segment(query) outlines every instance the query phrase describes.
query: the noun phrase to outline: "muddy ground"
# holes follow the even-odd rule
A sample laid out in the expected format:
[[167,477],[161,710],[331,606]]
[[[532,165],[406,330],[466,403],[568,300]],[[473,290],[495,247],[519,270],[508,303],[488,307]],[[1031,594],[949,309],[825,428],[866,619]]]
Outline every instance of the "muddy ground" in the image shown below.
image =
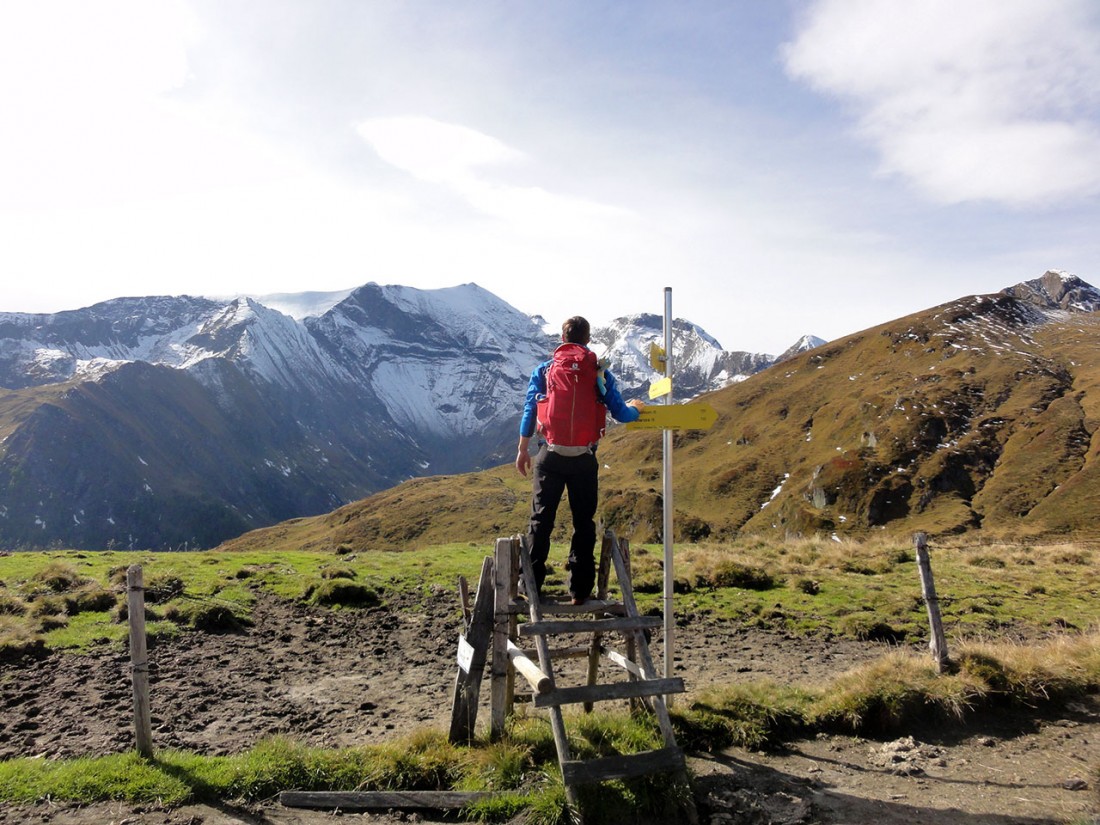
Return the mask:
[[[446,728],[449,720],[459,622],[453,594],[441,592],[427,603],[333,612],[268,599],[256,607],[253,626],[235,634],[188,633],[150,648],[154,745],[220,755],[241,750],[272,734],[285,734],[315,745],[342,746],[381,742],[422,726]],[[1100,703],[1089,700],[1054,713],[990,714],[965,727],[945,726],[915,732],[911,738],[879,741],[829,735],[794,742],[782,753],[763,754],[736,749],[691,757],[702,823],[749,825],[820,823],[972,825],[1100,822],[1095,772],[1100,763]],[[0,664],[0,756],[68,757],[125,751],[133,746],[128,654],[110,645],[87,655],[60,655]],[[676,674],[683,677],[691,694],[714,684],[768,678],[814,683],[883,653],[881,645],[734,628],[688,617],[676,631]],[[168,810],[114,803],[82,807],[45,800],[33,806],[0,806],[0,823],[171,825],[303,825],[437,821],[426,813],[341,814],[282,808],[275,800],[256,805],[190,806]],[[659,657],[663,647],[658,635],[652,648]],[[484,708],[478,722],[488,724]]]

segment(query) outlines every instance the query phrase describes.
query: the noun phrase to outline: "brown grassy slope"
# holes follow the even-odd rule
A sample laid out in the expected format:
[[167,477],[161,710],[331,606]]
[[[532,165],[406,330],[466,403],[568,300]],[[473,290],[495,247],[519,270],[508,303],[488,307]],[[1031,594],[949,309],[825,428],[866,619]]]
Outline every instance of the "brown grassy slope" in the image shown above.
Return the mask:
[[[1050,321],[1011,297],[997,295],[964,298],[830,343],[704,398],[720,413],[718,423],[708,432],[679,432],[674,439],[675,522],[678,540],[720,539],[743,533],[866,535],[872,531],[950,533],[975,530],[994,535],[1098,535],[1094,517],[1100,510],[1100,479],[1096,457],[1100,446],[1100,316],[1072,313]],[[480,540],[521,531],[527,517],[528,485],[508,466],[469,475],[414,480],[325,516],[277,526],[232,543],[238,545],[276,536],[300,546],[408,547],[452,541]],[[659,541],[661,525],[661,452],[659,431],[630,431],[614,426],[600,448],[602,517],[621,534],[637,541]],[[558,516],[561,536],[568,518]]]
[[420,547],[463,541],[481,541],[522,532],[526,522],[529,500],[529,484],[509,466],[464,475],[432,477],[407,481],[392,488],[324,515],[293,520],[250,532],[221,546],[230,550],[265,549],[353,550],[411,550]]
[[[1096,428],[1095,353],[1100,327],[1094,315],[1073,315],[1057,322],[1037,324],[1035,311],[1004,295],[962,299],[828,344],[709,398],[722,416],[714,429],[685,444],[677,458],[677,507],[685,512],[682,523],[721,538],[735,531],[801,533],[826,531],[861,534],[873,529],[946,533],[978,528],[997,534],[1091,531],[1094,447],[1089,447]],[[1052,508],[1047,500],[1060,496],[1066,500]]]

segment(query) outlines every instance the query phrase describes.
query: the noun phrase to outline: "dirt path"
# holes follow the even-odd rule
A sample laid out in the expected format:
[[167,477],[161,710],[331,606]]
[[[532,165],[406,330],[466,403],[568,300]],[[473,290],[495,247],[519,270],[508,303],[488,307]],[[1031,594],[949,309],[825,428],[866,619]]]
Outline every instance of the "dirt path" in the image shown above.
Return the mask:
[[[268,735],[285,734],[314,745],[343,746],[381,742],[421,726],[445,727],[449,717],[458,621],[453,594],[442,592],[425,604],[406,603],[360,611],[329,612],[271,600],[256,605],[254,626],[238,634],[191,634],[151,647],[154,744],[220,755],[246,749]],[[1005,712],[966,730],[929,729],[910,742],[878,742],[831,736],[793,743],[787,753],[767,755],[734,750],[694,760],[705,823],[798,823],[1060,823],[1083,819],[1097,811],[1093,774],[1100,761],[1100,707],[1090,701],[1030,725]],[[69,757],[125,751],[132,746],[128,656],[114,647],[85,655],[59,655],[0,666],[0,759],[18,756]],[[808,639],[689,620],[677,628],[675,665],[693,693],[713,684],[769,678],[807,682],[824,680],[882,652],[882,647],[840,640]],[[189,806],[168,811],[115,804],[83,807],[44,803],[33,806],[0,806],[0,823],[179,825],[257,823],[312,825],[333,821],[331,814],[284,809],[272,803],[244,809]],[[380,816],[346,815],[341,822],[431,821],[414,815]]]

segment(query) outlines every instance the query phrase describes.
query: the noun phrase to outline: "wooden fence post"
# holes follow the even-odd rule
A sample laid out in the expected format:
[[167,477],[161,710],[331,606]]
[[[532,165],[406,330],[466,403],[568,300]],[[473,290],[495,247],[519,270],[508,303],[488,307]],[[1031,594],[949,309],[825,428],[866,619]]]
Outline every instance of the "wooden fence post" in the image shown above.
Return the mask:
[[490,715],[490,738],[495,741],[500,739],[504,733],[508,707],[508,686],[510,666],[507,650],[511,618],[509,600],[513,574],[511,538],[498,538],[495,543],[493,568],[494,584],[494,607],[490,691],[491,702]]
[[927,534],[918,531],[913,538],[921,581],[923,599],[926,605],[931,628],[930,649],[940,674],[945,671],[948,661],[948,653],[937,594],[935,587],[927,545]]
[[130,565],[127,571],[128,611],[136,746],[139,754],[146,758],[152,758],[153,752],[151,725],[149,675],[145,618],[143,571],[141,565]]
[[494,601],[493,558],[485,557],[483,564],[473,610],[464,635],[460,637],[459,669],[456,678],[449,736],[450,743],[467,743],[474,738],[480,691],[488,651],[492,642]]

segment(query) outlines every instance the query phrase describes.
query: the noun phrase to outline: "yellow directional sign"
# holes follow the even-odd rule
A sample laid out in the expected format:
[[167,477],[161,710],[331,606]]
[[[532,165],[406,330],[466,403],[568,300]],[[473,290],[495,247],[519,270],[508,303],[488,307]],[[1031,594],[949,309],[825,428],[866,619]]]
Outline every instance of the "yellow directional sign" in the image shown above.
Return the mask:
[[654,371],[661,373],[665,372],[666,353],[664,348],[654,342],[650,344],[649,356],[650,364]]
[[671,377],[666,377],[652,382],[649,388],[649,398],[652,400],[669,394],[672,390],[672,384]]
[[639,419],[625,425],[627,429],[689,429],[702,430],[709,429],[717,421],[717,413],[709,404],[697,402],[693,403],[666,405],[649,405],[644,408]]

